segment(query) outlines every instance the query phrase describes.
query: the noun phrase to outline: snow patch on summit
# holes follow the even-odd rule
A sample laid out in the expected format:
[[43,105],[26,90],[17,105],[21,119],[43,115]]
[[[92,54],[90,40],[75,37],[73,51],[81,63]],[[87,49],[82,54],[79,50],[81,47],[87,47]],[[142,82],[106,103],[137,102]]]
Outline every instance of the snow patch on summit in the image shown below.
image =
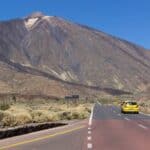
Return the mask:
[[52,16],[45,16],[43,17],[42,18],[42,19],[48,21],[50,23],[52,23],[52,18],[55,18]]
[[25,25],[27,29],[28,29],[32,28],[34,24],[38,21],[39,18],[29,18],[29,19],[25,21]]

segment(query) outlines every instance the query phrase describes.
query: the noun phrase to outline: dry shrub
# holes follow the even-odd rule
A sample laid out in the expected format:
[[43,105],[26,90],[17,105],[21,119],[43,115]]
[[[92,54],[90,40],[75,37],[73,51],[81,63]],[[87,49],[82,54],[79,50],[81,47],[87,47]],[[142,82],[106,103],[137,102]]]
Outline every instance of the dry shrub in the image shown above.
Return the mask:
[[150,101],[141,101],[139,102],[140,108],[140,109],[142,112],[150,114]]
[[2,121],[1,121],[3,126],[14,126],[15,124],[15,119],[14,115],[9,112],[4,112],[4,115]]
[[32,122],[32,118],[30,114],[26,113],[13,114],[10,112],[4,112],[4,115],[2,121],[3,126],[11,126],[12,127],[13,126],[22,125]]
[[14,115],[15,119],[14,121],[15,125],[23,125],[29,123],[33,122],[32,121],[32,118],[30,114],[28,113],[22,113]]
[[88,113],[86,112],[73,112],[72,115],[72,119],[84,119],[88,117]]
[[0,110],[6,110],[10,108],[10,105],[6,103],[2,103],[1,105],[0,103]]
[[34,110],[34,112],[33,110],[31,114],[33,122],[39,123],[44,122],[48,122],[55,121],[59,120],[58,115],[57,117],[56,113],[53,113],[46,110]]
[[5,126],[12,126],[23,125],[29,123],[36,123],[51,122],[61,120],[81,119],[87,118],[89,116],[91,108],[91,104],[87,104],[69,105],[69,106],[66,104],[53,103],[49,102],[51,103],[41,104],[38,103],[33,106],[29,104],[16,104],[12,105],[9,109],[4,111],[0,111],[0,119],[4,127]]
[[81,104],[83,105],[80,105],[74,109],[73,110],[73,114],[72,112],[73,116],[73,119],[84,119],[88,117],[91,111],[91,105],[87,106],[89,105]]
[[32,122],[32,118],[28,109],[29,108],[24,107],[26,106],[15,105],[17,106],[13,105],[8,109],[9,110],[2,112],[4,113],[2,121],[3,126],[12,126],[23,125],[27,123],[31,123]]
[[78,105],[77,107],[72,107],[68,108],[64,111],[60,113],[60,119],[63,120],[80,119],[84,119],[88,117],[90,113],[90,106],[91,108],[90,104],[89,107],[84,105],[85,104],[80,104],[82,105]]
[[0,110],[0,122],[2,120],[4,116],[4,112]]
[[59,115],[60,120],[71,120],[71,113],[67,111],[66,112],[64,111],[65,112],[60,112]]

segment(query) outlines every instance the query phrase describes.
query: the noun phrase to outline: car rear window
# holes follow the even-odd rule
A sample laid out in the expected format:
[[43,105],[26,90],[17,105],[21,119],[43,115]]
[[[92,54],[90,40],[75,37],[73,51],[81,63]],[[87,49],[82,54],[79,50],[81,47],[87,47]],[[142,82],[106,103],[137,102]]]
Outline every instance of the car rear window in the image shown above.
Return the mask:
[[127,102],[127,104],[132,105],[137,105],[137,103],[135,102]]

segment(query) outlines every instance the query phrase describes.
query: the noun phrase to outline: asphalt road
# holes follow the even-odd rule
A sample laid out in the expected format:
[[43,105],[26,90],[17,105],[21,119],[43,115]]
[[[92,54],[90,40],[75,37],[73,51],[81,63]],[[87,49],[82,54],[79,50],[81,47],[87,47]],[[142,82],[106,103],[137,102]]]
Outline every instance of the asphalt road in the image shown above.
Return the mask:
[[89,120],[86,120],[74,123],[67,126],[54,129],[45,130],[33,133],[28,134],[7,139],[0,140],[0,150],[91,150],[146,150],[150,150],[150,116],[142,114],[121,114],[120,109],[114,106],[106,106],[96,103],[93,108]]
[[94,110],[92,127],[91,132],[92,141],[91,139],[92,149],[97,150],[146,150],[150,150],[150,116],[145,115],[141,114],[122,114],[120,113],[120,109],[114,106],[104,106],[97,104],[96,103]]

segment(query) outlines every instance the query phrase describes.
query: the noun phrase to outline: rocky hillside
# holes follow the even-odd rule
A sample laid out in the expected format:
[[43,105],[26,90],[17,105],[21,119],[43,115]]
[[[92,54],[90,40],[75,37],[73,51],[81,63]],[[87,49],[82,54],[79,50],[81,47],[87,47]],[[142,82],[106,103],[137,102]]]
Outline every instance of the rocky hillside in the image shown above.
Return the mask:
[[[147,91],[150,86],[150,53],[143,48],[127,41],[117,38],[113,36],[91,28],[89,27],[67,21],[61,18],[53,16],[46,16],[41,13],[34,13],[22,19],[16,19],[8,21],[0,22],[0,63],[1,71],[0,84],[1,92],[13,92],[29,91],[31,93],[38,93],[42,92],[46,94],[53,94],[52,90],[56,90],[54,95],[57,95],[57,91],[59,91],[61,96],[66,94],[68,90],[73,89],[73,85],[79,88],[77,92],[82,91],[79,87],[97,87],[102,90],[107,89],[117,89],[132,92],[138,92]],[[47,86],[47,90],[43,91],[44,86]]]

